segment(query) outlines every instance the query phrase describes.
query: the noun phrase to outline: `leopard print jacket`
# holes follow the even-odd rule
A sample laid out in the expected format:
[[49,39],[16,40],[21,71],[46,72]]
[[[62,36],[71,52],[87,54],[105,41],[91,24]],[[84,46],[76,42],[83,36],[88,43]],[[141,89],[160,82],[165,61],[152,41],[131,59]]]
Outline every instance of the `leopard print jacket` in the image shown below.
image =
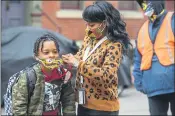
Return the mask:
[[91,55],[86,61],[82,61],[85,50],[88,45],[91,45],[91,50],[96,44],[99,40],[91,39],[89,37],[85,37],[84,42],[81,49],[79,51],[75,56],[80,62],[77,70],[76,87],[76,92],[80,87],[80,77],[82,74],[84,80],[83,87],[85,88],[86,92],[86,104],[83,106],[91,109],[107,111],[117,111],[119,108],[118,97],[117,88],[118,82],[117,71],[119,67],[121,59],[122,53],[122,44],[119,42],[113,42],[109,40],[109,39],[102,43]]

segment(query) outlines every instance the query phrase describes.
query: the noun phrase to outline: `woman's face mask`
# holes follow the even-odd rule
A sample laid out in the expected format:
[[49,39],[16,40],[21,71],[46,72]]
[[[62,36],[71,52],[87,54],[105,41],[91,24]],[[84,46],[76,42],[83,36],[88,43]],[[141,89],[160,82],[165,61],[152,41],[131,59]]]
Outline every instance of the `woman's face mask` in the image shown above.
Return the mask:
[[[86,32],[86,36],[93,38],[99,39],[100,38],[103,36],[103,32],[104,32],[105,27],[106,26],[102,27],[102,22],[99,27],[95,28],[91,28],[91,30],[87,25],[87,27],[85,31]],[[91,27],[92,27],[92,26],[91,25]]]
[[52,70],[61,66],[62,64],[63,66],[63,60],[61,59],[42,59],[36,58],[39,62],[43,64],[43,66],[47,68],[48,69]]

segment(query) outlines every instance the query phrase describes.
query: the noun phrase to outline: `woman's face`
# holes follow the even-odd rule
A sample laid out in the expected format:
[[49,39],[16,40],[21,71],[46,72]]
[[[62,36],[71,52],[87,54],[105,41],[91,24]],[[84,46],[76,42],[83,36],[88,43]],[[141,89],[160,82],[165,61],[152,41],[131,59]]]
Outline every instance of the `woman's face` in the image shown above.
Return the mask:
[[94,38],[99,39],[103,37],[104,37],[105,33],[105,27],[106,27],[104,22],[98,23],[100,22],[86,22],[87,26],[86,31],[86,35],[90,37],[96,37]]
[[102,24],[103,23],[95,22],[86,22],[87,26],[90,30],[93,30],[100,27]]
[[38,57],[41,59],[57,59],[59,57],[59,53],[58,52],[55,44],[54,41],[46,41],[44,42],[43,43],[43,48],[40,44],[38,55]]

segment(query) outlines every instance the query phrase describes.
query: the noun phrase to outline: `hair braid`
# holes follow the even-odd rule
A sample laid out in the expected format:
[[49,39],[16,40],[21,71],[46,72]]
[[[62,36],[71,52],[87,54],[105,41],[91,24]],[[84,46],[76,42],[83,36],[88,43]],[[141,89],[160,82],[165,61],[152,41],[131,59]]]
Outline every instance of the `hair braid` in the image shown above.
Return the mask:
[[58,53],[59,51],[59,47],[58,40],[55,38],[57,37],[55,37],[50,34],[46,34],[38,38],[34,44],[34,47],[33,52],[35,56],[37,56],[39,51],[39,47],[41,46],[41,51],[43,47],[43,43],[46,41],[53,41],[55,43]]

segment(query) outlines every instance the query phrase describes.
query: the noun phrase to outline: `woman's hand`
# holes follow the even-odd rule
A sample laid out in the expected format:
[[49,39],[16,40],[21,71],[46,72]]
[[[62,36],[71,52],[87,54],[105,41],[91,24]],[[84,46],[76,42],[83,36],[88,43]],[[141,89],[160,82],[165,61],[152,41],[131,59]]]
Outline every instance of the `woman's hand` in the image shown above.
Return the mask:
[[79,61],[71,54],[65,54],[67,55],[62,55],[63,62],[66,63],[67,63],[76,67],[78,66]]

